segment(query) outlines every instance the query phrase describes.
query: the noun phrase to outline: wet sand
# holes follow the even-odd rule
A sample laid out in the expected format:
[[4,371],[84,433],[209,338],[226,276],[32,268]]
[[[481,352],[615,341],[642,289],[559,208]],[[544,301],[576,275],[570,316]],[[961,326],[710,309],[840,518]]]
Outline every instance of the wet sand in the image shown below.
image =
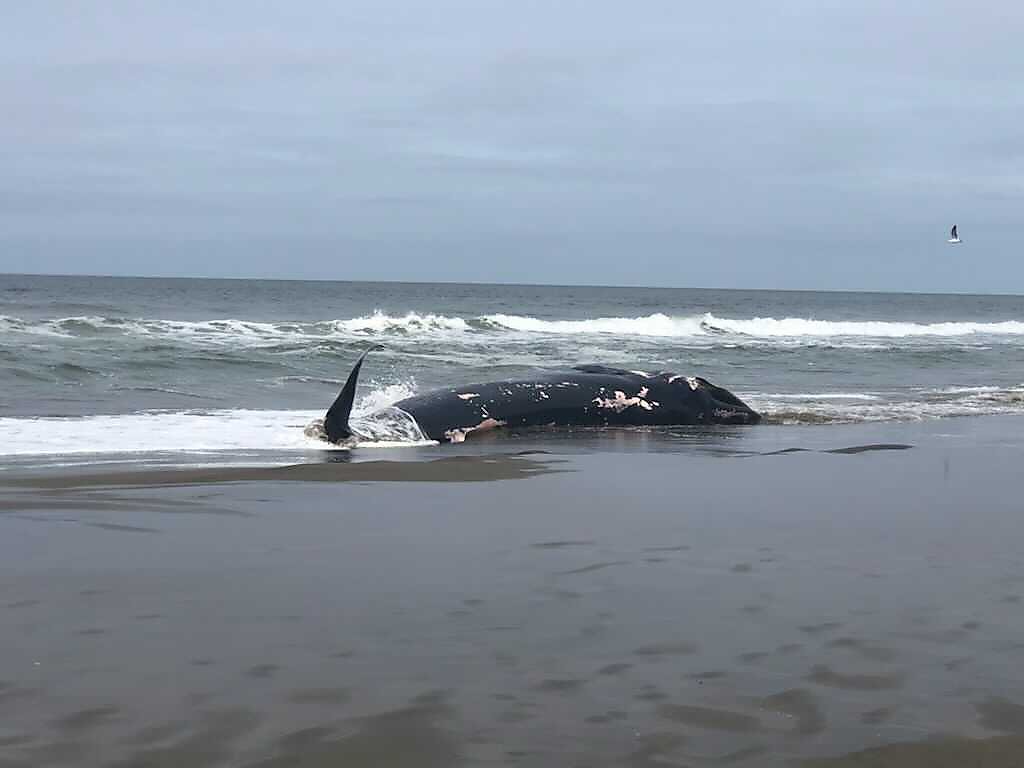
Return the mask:
[[460,455],[414,461],[375,460],[353,461],[344,453],[341,460],[333,459],[324,462],[274,467],[225,467],[146,469],[126,469],[111,471],[68,471],[57,474],[37,474],[8,477],[1,486],[8,489],[22,488],[32,493],[90,488],[152,488],[172,486],[216,485],[229,483],[346,482],[483,482],[512,479],[556,471],[557,462],[532,460],[530,455],[544,455],[544,451],[520,451],[515,453],[494,455]]
[[917,425],[793,428],[557,439],[524,436],[417,453],[424,461],[333,461],[296,467],[0,474],[0,766],[590,766],[615,765],[1012,766],[1024,753],[1024,567],[1019,476],[1024,450],[1017,420],[972,419]]

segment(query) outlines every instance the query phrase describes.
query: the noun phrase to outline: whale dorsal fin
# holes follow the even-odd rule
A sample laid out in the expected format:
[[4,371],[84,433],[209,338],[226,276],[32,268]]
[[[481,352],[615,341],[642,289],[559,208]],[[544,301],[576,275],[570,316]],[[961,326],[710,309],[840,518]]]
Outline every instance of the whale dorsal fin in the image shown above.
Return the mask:
[[349,423],[349,419],[354,402],[355,393],[361,366],[365,358],[370,351],[383,349],[382,345],[373,345],[362,353],[352,369],[344,386],[336,399],[327,412],[324,421],[324,428],[329,442],[335,443],[352,435]]

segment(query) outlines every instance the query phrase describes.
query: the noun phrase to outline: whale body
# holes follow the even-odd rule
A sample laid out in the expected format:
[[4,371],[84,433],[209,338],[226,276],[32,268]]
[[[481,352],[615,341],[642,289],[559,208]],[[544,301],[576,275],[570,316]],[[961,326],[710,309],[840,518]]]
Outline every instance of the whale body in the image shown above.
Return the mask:
[[[392,405],[409,415],[427,438],[440,442],[461,442],[471,435],[498,428],[550,426],[613,426],[726,424],[749,425],[760,422],[759,414],[730,392],[699,377],[668,372],[648,373],[594,364],[541,372],[528,378],[493,381],[439,389],[396,402]],[[356,362],[342,390],[324,418],[326,440],[337,444],[358,436],[349,423],[359,372],[369,349]]]

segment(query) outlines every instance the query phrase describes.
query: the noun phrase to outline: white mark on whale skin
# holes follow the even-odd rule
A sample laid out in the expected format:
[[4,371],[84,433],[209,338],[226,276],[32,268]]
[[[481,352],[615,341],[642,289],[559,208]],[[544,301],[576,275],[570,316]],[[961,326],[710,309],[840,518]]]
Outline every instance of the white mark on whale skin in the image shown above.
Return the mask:
[[474,398],[479,397],[479,393],[457,393],[457,397],[463,400],[470,400]]
[[652,374],[642,371],[637,370],[633,370],[629,372],[631,373],[644,378],[652,378],[653,376]]
[[675,374],[668,377],[668,383],[673,383],[680,379],[685,379],[690,388],[695,391],[699,388],[700,384],[699,380],[696,377],[679,375],[680,374]]
[[539,399],[549,399],[549,395],[545,392],[540,390],[539,395]]
[[475,426],[457,428],[448,430],[444,433],[446,438],[452,443],[459,443],[464,442],[467,436],[473,432],[478,431],[484,431],[504,426],[508,422],[496,420],[492,418],[488,418]]
[[631,397],[627,397],[623,391],[617,390],[614,391],[614,398],[603,398],[597,397],[592,400],[598,407],[613,410],[619,413],[632,406],[637,406],[649,411],[653,409],[652,404],[645,399],[648,389],[644,386],[636,396]]

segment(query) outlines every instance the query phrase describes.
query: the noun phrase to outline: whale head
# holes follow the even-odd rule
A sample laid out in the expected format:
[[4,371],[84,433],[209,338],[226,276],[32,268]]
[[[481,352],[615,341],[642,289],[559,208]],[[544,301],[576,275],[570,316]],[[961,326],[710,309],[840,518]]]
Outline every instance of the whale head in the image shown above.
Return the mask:
[[704,415],[702,420],[711,423],[745,425],[759,423],[762,418],[760,414],[726,389],[719,387],[700,377],[678,375],[666,373],[661,375],[667,390],[665,398],[676,407],[685,410],[696,410]]

